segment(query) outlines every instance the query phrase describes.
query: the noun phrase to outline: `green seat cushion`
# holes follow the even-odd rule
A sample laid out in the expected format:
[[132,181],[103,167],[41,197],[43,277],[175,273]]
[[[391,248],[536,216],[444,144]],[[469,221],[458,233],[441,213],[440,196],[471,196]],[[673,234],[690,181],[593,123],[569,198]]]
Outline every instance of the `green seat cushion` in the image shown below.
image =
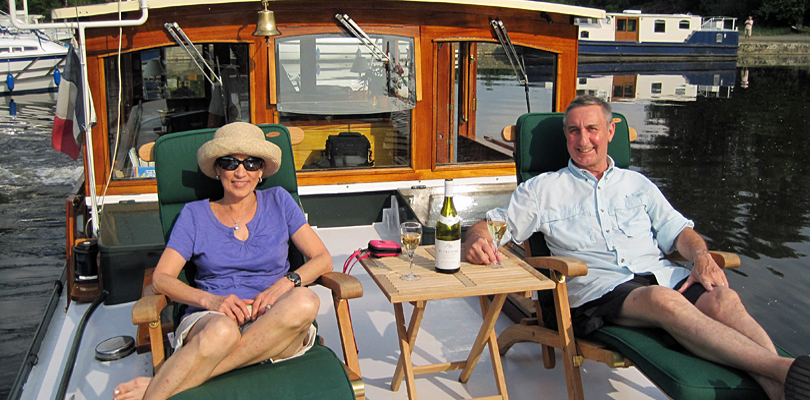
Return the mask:
[[[665,341],[666,334],[662,330],[631,328],[610,325],[601,328],[593,333],[590,337],[621,353],[635,364],[638,369],[670,398],[687,400],[759,400],[767,398],[760,386],[745,372],[717,364],[697,357],[673,341]],[[780,355],[792,356],[779,347]]]
[[312,349],[302,356],[277,363],[258,364],[230,372],[214,378],[197,387],[181,392],[169,398],[173,400],[218,400],[222,399],[243,400],[268,399],[279,400],[354,400],[353,390],[347,374],[340,361],[330,349],[322,345],[318,339]]

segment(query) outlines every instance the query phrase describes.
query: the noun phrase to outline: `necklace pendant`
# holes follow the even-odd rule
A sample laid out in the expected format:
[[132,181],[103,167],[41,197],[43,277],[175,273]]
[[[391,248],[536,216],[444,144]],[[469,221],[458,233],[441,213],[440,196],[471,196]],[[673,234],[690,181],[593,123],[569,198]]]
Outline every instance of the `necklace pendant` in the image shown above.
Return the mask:
[[240,228],[238,224],[236,224],[233,228],[235,234],[239,232]]

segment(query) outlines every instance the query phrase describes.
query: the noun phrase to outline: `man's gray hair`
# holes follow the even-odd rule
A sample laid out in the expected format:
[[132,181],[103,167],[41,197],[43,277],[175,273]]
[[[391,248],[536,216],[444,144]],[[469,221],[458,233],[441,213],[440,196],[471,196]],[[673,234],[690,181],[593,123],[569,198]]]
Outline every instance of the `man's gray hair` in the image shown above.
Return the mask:
[[571,102],[567,107],[565,113],[564,121],[567,121],[567,117],[570,111],[576,108],[596,105],[601,107],[606,123],[609,125],[613,118],[611,105],[600,98],[590,95],[580,95]]

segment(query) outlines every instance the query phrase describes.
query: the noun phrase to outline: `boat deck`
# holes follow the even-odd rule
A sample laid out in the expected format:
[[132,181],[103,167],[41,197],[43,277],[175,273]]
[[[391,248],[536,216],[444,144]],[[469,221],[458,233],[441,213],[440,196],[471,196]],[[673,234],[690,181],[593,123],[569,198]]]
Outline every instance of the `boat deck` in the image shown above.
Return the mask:
[[[395,393],[389,389],[399,353],[393,308],[359,263],[350,273],[361,281],[365,296],[350,301],[353,324],[357,338],[361,370],[368,400],[408,399],[404,385]],[[131,355],[121,360],[110,362],[99,362],[93,358],[95,346],[103,340],[120,335],[136,335],[130,319],[131,302],[113,306],[100,306],[90,319],[67,393],[66,399],[112,399],[112,389],[120,382],[151,374],[151,358],[149,354]],[[453,361],[465,359],[482,320],[477,298],[429,301],[412,358],[415,365]],[[545,370],[542,365],[540,345],[524,343],[515,345],[502,359],[509,397],[513,399],[568,399],[559,350],[557,369]],[[40,352],[40,360],[33,370],[23,393],[23,399],[54,398],[67,352],[72,342],[72,333],[89,305],[72,303],[67,313],[63,303],[57,308],[47,337]],[[617,370],[592,361],[586,361],[582,368],[585,397],[589,399],[667,399],[664,395],[634,368]],[[416,376],[417,395],[422,399],[457,399],[492,396],[497,394],[488,351],[484,351],[468,383],[458,383],[460,370]],[[366,246],[369,240],[381,238],[373,225],[316,229],[332,254],[335,270],[340,271],[345,259],[355,250]],[[326,344],[340,356],[340,344],[330,293],[322,287],[315,287],[322,301],[318,319],[320,332]],[[502,313],[494,329],[498,334],[513,322]],[[405,305],[406,319],[413,308]]]

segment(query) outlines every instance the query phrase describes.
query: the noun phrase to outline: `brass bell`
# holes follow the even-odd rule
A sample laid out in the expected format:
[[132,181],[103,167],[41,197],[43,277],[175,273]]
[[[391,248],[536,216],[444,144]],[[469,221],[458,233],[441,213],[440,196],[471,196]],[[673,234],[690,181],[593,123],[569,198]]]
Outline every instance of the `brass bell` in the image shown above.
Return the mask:
[[264,37],[277,36],[282,35],[277,29],[273,11],[267,10],[267,1],[263,0],[262,3],[264,7],[264,10],[258,12],[259,16],[256,29],[252,34],[254,36]]

